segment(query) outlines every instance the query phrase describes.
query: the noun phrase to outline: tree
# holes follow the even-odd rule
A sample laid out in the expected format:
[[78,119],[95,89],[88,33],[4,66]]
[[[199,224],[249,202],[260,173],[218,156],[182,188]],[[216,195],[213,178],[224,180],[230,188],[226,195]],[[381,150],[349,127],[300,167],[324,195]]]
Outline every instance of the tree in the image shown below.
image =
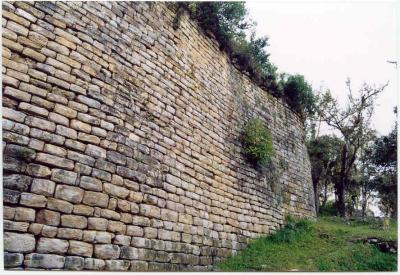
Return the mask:
[[376,166],[377,174],[374,179],[378,196],[380,199],[381,209],[387,216],[396,217],[397,215],[397,124],[392,131],[388,135],[377,138],[369,150],[368,155],[368,161]]
[[350,174],[356,160],[357,154],[361,147],[369,140],[365,139],[371,134],[370,123],[374,108],[374,101],[379,93],[381,93],[388,84],[382,85],[377,87],[368,85],[364,83],[359,91],[358,96],[353,96],[350,80],[346,80],[346,85],[348,89],[348,101],[345,107],[341,108],[337,100],[333,98],[329,90],[320,95],[319,107],[317,111],[320,118],[330,126],[339,131],[343,139],[344,143],[341,149],[341,156],[339,177],[335,184],[336,202],[337,209],[340,216],[345,216],[346,209],[345,204],[345,191],[350,182]]
[[325,135],[323,136],[317,137],[307,142],[307,147],[310,158],[311,165],[312,169],[312,179],[314,192],[316,212],[318,213],[319,211],[320,202],[319,198],[321,193],[321,183],[324,184],[323,205],[325,205],[327,198],[328,186],[332,181],[333,176],[337,167],[340,157],[338,153],[342,145],[343,141],[336,137],[332,136]]

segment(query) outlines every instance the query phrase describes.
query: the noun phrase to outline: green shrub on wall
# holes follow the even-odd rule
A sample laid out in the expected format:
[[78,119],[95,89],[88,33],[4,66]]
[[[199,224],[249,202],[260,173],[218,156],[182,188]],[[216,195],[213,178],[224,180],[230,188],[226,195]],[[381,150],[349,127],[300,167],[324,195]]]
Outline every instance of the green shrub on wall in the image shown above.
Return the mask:
[[271,133],[260,118],[254,118],[249,120],[245,126],[244,137],[244,150],[248,157],[250,161],[263,167],[267,166],[270,162],[274,151],[273,146]]
[[311,85],[306,81],[303,75],[297,75],[288,75],[283,78],[282,83],[286,100],[293,110],[300,114],[304,120],[307,115],[311,115],[315,112],[316,99],[313,93]]

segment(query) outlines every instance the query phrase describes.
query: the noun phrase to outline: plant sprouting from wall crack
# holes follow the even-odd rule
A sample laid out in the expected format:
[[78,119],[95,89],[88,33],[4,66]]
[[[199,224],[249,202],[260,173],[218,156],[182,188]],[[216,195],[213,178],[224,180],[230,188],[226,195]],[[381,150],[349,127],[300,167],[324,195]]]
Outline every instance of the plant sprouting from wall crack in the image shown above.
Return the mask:
[[245,126],[243,142],[244,146],[244,150],[249,160],[253,163],[262,167],[267,166],[271,161],[274,152],[271,133],[264,123],[260,118],[251,118]]

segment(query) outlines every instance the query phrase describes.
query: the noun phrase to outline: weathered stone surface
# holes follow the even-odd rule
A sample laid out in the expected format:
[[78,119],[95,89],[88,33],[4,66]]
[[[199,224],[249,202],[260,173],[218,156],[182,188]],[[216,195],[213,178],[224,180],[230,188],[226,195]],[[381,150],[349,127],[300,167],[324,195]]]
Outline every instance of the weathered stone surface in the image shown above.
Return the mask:
[[[57,234],[57,238],[72,240],[81,240],[83,235],[83,231],[79,229],[69,228],[58,228]],[[69,248],[71,249],[71,244]]]
[[67,159],[52,155],[43,153],[38,153],[36,157],[36,161],[43,164],[57,167],[66,169],[71,170],[74,168],[74,164],[73,161]]
[[120,258],[125,259],[137,259],[138,257],[138,249],[133,247],[127,246],[122,246],[121,249],[121,253]]
[[32,207],[45,207],[47,201],[46,197],[42,195],[38,195],[29,193],[21,193],[20,204],[25,206]]
[[13,174],[13,175],[4,176],[3,179],[3,186],[6,188],[15,189],[20,191],[24,191],[28,190],[28,188],[32,180],[32,178],[24,175],[17,174]]
[[82,216],[68,215],[62,215],[61,218],[61,225],[65,227],[77,228],[82,229],[87,227],[87,218]]
[[79,203],[82,201],[84,194],[84,190],[78,187],[71,186],[65,185],[57,185],[55,193],[55,198],[57,198],[68,201],[74,203]]
[[129,194],[129,190],[123,187],[107,183],[104,183],[104,192],[113,196],[125,199]]
[[63,254],[67,252],[69,244],[68,241],[59,239],[49,238],[40,238],[38,242],[37,248],[37,252],[42,253],[46,253],[53,254],[51,253],[59,254]]
[[88,270],[103,270],[105,266],[105,261],[100,259],[89,258],[85,258],[84,268]]
[[126,230],[126,226],[125,224],[121,222],[115,221],[110,220],[108,224],[108,226],[107,230],[110,232],[112,232],[118,234],[125,234]]
[[118,259],[120,254],[120,248],[118,245],[106,244],[96,244],[95,246],[94,253],[95,257],[102,259]]
[[69,256],[65,257],[65,263],[64,268],[68,270],[83,270],[84,266],[84,259],[83,257],[73,256]]
[[41,233],[41,236],[50,238],[54,238],[57,234],[57,227],[53,226],[43,225]]
[[130,265],[130,261],[124,260],[105,260],[106,266],[105,270],[114,271],[126,271],[128,270]]
[[103,231],[107,230],[108,224],[108,220],[103,218],[89,217],[88,220],[88,229],[100,230]]
[[138,226],[133,226],[129,225],[127,226],[127,230],[126,234],[130,236],[142,237],[144,233],[143,228]]
[[104,194],[99,192],[85,191],[82,203],[90,206],[107,207],[109,198],[110,197],[106,194]]
[[75,185],[77,178],[77,174],[74,172],[61,169],[53,169],[52,172],[51,180],[55,181],[56,182],[62,183],[64,184]]
[[36,222],[39,223],[48,225],[53,226],[58,226],[60,223],[60,213],[53,211],[45,209],[43,209],[37,212]]
[[29,221],[31,222],[35,220],[35,210],[33,209],[20,207],[16,207],[18,208],[15,208],[15,213],[13,218],[17,221]]
[[75,205],[73,211],[74,214],[82,215],[87,216],[92,216],[94,212],[94,208],[89,206],[83,205]]
[[140,214],[144,216],[156,218],[160,218],[160,214],[161,212],[160,208],[157,207],[152,205],[141,204],[140,207]]
[[40,268],[59,269],[64,267],[65,259],[65,257],[63,256],[47,254],[31,253],[26,256],[24,263],[24,265],[30,268]]
[[103,187],[102,182],[99,180],[92,177],[82,176],[80,180],[80,184],[78,185],[84,189],[94,191],[102,191]]
[[114,239],[113,244],[129,246],[131,242],[131,238],[130,236],[120,235],[116,235]]
[[41,179],[34,179],[31,186],[31,192],[39,195],[48,196],[52,196],[54,192],[55,186],[55,182],[49,180]]
[[106,150],[102,148],[95,145],[89,144],[86,147],[85,153],[95,158],[106,158]]
[[7,268],[17,267],[22,265],[24,259],[24,255],[21,253],[4,253],[4,267]]
[[25,253],[34,251],[36,242],[34,236],[30,234],[24,234],[9,232],[4,232],[4,251],[11,252],[16,252]]
[[93,245],[91,244],[79,241],[72,241],[71,239],[69,247],[68,254],[81,256],[86,257],[91,257],[93,253]]
[[26,232],[27,232],[29,227],[29,223],[27,222],[19,222],[4,220],[3,224],[4,230],[9,231]]
[[63,213],[71,213],[73,209],[73,205],[70,203],[66,201],[58,199],[50,198],[49,197],[47,204],[47,208],[53,210],[59,211]]

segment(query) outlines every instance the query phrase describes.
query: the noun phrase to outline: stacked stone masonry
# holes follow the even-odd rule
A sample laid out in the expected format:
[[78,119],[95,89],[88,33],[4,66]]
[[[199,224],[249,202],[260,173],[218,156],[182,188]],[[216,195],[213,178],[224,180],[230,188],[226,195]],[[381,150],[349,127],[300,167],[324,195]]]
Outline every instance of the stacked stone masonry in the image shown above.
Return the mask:
[[[206,34],[184,13],[179,28],[173,30],[174,10],[166,3],[122,2],[16,2],[2,2],[2,59],[3,195],[5,268],[10,269],[132,270],[207,270],[223,258],[245,247],[251,238],[273,232],[282,226],[286,215],[312,217],[314,213],[309,160],[305,148],[301,121],[285,104],[251,82],[249,78],[234,67],[227,55],[219,50],[218,43]],[[273,162],[277,178],[257,171],[246,161],[240,139],[243,126],[250,117],[261,116],[272,132],[275,151]]]

